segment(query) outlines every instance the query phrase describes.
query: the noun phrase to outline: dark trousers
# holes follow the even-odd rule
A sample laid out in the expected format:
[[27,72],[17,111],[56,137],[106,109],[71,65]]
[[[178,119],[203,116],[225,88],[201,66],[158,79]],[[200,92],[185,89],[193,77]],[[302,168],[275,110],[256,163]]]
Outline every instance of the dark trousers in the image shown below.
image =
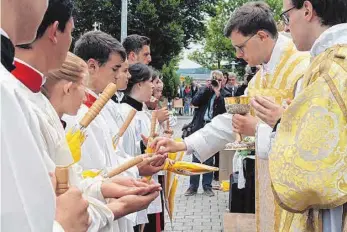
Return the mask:
[[[214,167],[220,168],[219,167],[219,153],[220,152],[216,153],[214,157],[215,157],[214,162]],[[218,181],[219,179],[219,171],[217,171],[213,173],[214,175],[214,180]]]
[[246,180],[246,184],[244,189],[238,189],[237,184],[238,186],[238,173],[234,173],[231,175],[230,182],[231,186],[229,194],[229,206],[230,212],[237,213],[255,213],[255,159],[245,159],[243,163],[244,163],[244,175]]
[[[202,185],[204,190],[208,189],[212,189],[212,185],[213,173],[205,173],[207,174],[203,174]],[[191,188],[195,190],[199,189],[200,175],[192,175],[194,176],[190,176],[190,188]],[[202,164],[213,166],[214,157],[211,157]],[[195,156],[193,153],[193,157],[192,162],[199,163],[201,163]]]
[[135,227],[134,225],[134,232],[140,232],[140,225],[136,225]]

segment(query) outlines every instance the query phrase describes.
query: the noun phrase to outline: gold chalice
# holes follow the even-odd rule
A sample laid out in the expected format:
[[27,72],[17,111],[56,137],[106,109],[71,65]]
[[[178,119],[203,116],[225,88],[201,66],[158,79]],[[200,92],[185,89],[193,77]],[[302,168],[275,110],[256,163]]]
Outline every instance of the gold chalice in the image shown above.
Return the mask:
[[[230,97],[225,99],[227,112],[234,115],[235,114],[245,115],[249,113],[251,109],[249,104],[250,102],[250,97],[244,96],[240,96],[242,97]],[[254,143],[249,144],[248,142],[242,142],[242,135],[238,133],[237,132],[236,137],[236,138],[234,143],[230,144],[229,149],[234,150],[243,150],[254,149]]]

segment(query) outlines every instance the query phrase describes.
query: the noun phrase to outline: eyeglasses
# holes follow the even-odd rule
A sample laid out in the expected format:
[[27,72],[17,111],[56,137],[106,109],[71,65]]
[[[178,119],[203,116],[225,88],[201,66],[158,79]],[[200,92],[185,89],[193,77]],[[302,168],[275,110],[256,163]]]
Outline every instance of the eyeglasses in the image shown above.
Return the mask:
[[284,22],[284,24],[288,26],[289,24],[289,19],[288,12],[289,12],[294,9],[296,8],[294,7],[291,8],[281,13],[280,16],[281,17],[283,22]]
[[241,44],[239,45],[234,45],[234,48],[239,51],[243,54],[244,54],[244,48],[249,40],[255,36],[257,34],[254,34],[251,36]]

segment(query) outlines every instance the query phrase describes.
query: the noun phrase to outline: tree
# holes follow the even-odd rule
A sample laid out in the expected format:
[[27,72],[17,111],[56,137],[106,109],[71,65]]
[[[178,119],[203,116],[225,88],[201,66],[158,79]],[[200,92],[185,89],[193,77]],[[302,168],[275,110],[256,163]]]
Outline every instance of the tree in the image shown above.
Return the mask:
[[177,59],[172,59],[168,64],[164,64],[162,69],[163,81],[164,84],[163,95],[168,98],[173,99],[175,96],[176,98],[177,90],[177,86],[178,88],[180,82],[179,77],[179,76],[177,73],[177,68],[178,70],[177,63]]
[[275,20],[278,22],[282,19],[280,19],[280,15],[282,12],[282,0],[266,0],[267,4],[268,3],[272,10],[273,11]]
[[[215,7],[216,16],[210,18],[207,24],[207,30],[205,34],[205,38],[202,42],[204,46],[202,50],[198,50],[193,52],[188,58],[198,63],[204,67],[211,69],[222,69],[222,61],[227,63],[232,61],[237,60],[235,56],[235,50],[232,45],[230,40],[224,36],[224,33],[223,33],[225,25],[229,18],[231,13],[237,8],[249,1],[247,0],[236,0],[230,1],[220,0]],[[279,20],[282,7],[282,0],[267,0],[267,2],[273,10],[274,14],[275,20]],[[230,69],[231,65],[223,65],[223,69]]]
[[[148,36],[152,41],[151,49],[152,57],[152,61],[151,65],[160,70],[164,64],[168,64],[170,60],[178,56],[184,47],[187,47],[190,42],[200,40],[205,31],[204,17],[214,14],[213,4],[218,0],[129,0],[128,9],[128,34],[139,34]],[[76,17],[74,37],[78,38],[83,33],[93,29],[92,25],[96,21],[101,23],[101,30],[110,34],[116,38],[120,38],[121,6],[121,0],[95,0],[91,1],[81,0],[76,0]]]
[[231,12],[238,6],[239,2],[245,2],[240,0],[236,1],[229,1],[227,2],[222,0],[218,2],[217,6],[215,7],[216,11],[216,15],[210,19],[207,23],[207,30],[205,36],[204,46],[202,51],[195,51],[188,57],[201,65],[210,69],[221,69],[221,61],[232,61],[235,57],[235,52],[230,40],[224,36],[223,30]]
[[191,85],[193,81],[193,78],[189,76],[186,76],[184,80],[185,85]]

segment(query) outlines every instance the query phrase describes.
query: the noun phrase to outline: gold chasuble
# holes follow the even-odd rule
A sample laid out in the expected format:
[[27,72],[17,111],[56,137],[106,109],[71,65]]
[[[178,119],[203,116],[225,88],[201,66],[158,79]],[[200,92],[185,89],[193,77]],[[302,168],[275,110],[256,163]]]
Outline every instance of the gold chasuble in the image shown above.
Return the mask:
[[[280,226],[280,231],[322,231],[322,209],[331,209],[347,203],[347,109],[346,105],[347,93],[347,45],[336,45],[317,56],[313,61],[304,77],[303,90],[295,99],[283,115],[269,159],[269,167],[273,190],[276,200],[287,211],[283,211]],[[288,212],[298,212],[303,214],[293,214]]]
[[[292,41],[280,35],[278,40],[282,40],[279,45],[277,41],[270,61],[274,67],[271,73],[267,73],[264,69],[264,65],[251,81],[248,86],[248,90],[247,95],[251,97],[258,96],[269,96],[274,97],[279,104],[285,99],[293,99],[295,93],[298,80],[302,78],[309,65],[309,54],[297,51],[295,46]],[[268,160],[262,159],[256,156],[256,177],[255,181],[256,185],[256,219],[257,231],[265,232],[278,231],[278,224],[275,219],[276,217],[279,222],[279,216],[281,211],[278,205],[275,206],[275,202],[271,188],[271,184],[268,166]],[[274,56],[276,60],[273,60]]]

